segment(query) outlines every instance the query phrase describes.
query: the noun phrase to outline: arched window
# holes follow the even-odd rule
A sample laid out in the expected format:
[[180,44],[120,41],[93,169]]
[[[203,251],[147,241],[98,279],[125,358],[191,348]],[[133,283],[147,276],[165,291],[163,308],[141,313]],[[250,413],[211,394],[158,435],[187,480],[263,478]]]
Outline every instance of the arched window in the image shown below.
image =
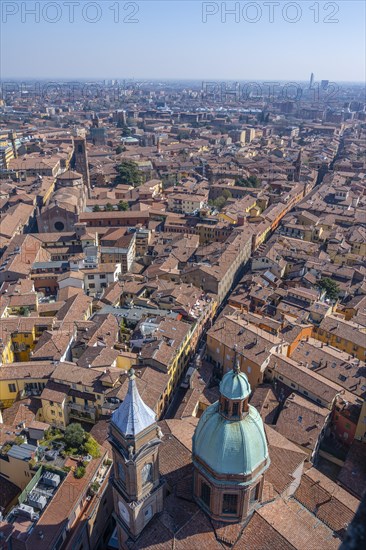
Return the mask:
[[145,485],[148,483],[152,482],[152,463],[148,463],[143,466],[141,474],[142,476],[142,484]]

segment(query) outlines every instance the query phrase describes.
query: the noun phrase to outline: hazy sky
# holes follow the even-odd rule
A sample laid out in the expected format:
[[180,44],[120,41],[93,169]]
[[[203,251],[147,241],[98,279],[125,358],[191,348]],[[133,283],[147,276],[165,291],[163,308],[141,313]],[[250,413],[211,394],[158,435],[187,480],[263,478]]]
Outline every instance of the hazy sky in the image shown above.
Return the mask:
[[[86,0],[29,1],[1,0],[1,78],[133,78],[161,78],[306,80],[313,71],[317,80],[326,79],[337,81],[365,81],[365,3],[361,0],[340,0],[333,2],[299,0],[295,2],[272,1],[238,2],[203,2],[199,0],[134,1],[100,0],[94,2]],[[224,13],[236,9],[236,14]]]

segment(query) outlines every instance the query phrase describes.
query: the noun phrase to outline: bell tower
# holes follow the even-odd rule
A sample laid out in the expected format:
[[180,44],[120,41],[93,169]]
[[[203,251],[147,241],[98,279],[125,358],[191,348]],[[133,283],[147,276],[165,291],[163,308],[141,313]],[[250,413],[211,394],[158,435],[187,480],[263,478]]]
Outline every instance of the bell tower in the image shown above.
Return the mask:
[[89,199],[91,195],[90,183],[90,179],[87,154],[86,143],[85,137],[78,136],[73,138],[74,144],[74,157],[73,162],[75,170],[83,176],[83,182]]
[[113,450],[114,472],[112,481],[115,515],[117,524],[119,544],[119,548],[126,548],[126,542],[129,538],[136,540],[144,528],[154,515],[162,511],[163,507],[163,483],[160,477],[159,468],[159,456],[158,449],[161,442],[162,433],[156,422],[156,414],[142,401],[137,388],[134,370],[129,370],[129,382],[128,389],[125,399],[118,409],[112,415],[109,438]]

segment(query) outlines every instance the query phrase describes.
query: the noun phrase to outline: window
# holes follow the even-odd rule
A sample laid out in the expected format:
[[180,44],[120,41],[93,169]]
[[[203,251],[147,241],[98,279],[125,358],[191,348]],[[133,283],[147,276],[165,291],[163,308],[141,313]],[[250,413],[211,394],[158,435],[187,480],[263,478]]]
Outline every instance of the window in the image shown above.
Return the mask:
[[125,481],[125,471],[121,463],[118,463],[118,475],[119,479],[123,484]]
[[237,514],[237,510],[238,496],[237,494],[224,494],[223,497],[222,513],[225,514]]
[[87,276],[88,280],[93,280],[94,279],[94,275],[89,275]]
[[8,388],[10,393],[16,393],[16,385],[12,383],[10,384],[8,384]]
[[223,408],[223,412],[226,414],[228,414],[228,400],[225,399],[224,401]]
[[308,395],[308,392],[305,390],[303,391],[304,395]]
[[89,284],[89,288],[94,289],[95,288],[95,284],[94,283],[90,283],[92,284]]
[[52,401],[50,401],[50,406],[53,406],[54,404],[54,402]]
[[250,504],[252,505],[258,500],[259,490],[259,484],[257,484],[252,490],[250,494]]
[[152,463],[148,463],[147,465],[146,463],[142,469],[141,476],[142,474],[142,484],[145,485],[152,482]]
[[51,409],[50,413],[51,411],[51,415],[55,415],[55,410]]
[[233,416],[238,416],[239,410],[239,403],[235,403],[234,402],[232,411]]
[[201,499],[204,504],[209,508],[210,506],[211,488],[204,482],[202,482],[201,485]]

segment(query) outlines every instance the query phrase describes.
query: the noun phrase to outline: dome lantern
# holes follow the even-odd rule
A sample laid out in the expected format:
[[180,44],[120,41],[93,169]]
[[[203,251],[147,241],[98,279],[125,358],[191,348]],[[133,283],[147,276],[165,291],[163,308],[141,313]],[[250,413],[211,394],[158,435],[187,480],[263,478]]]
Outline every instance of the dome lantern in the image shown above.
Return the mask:
[[251,393],[251,388],[247,376],[242,372],[241,372],[238,359],[236,359],[233,369],[226,374],[221,381],[219,389],[220,395],[220,414],[224,416],[225,418],[235,420],[241,420],[248,412],[248,407],[249,397]]

